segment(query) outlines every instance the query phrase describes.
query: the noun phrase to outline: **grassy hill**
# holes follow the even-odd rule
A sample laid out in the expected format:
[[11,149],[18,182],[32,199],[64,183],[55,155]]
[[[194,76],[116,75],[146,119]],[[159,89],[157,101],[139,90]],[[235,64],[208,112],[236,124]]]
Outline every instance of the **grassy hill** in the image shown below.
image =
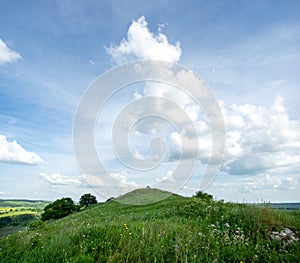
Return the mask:
[[[258,207],[250,205],[225,203],[199,198],[188,198],[168,193],[169,197],[162,201],[152,204],[136,206],[124,204],[129,203],[138,198],[144,202],[166,193],[153,189],[144,189],[131,192],[119,198],[122,203],[112,200],[89,207],[62,219],[45,223],[33,230],[29,230],[0,239],[0,262],[111,262],[299,262],[300,254],[299,243],[300,221],[300,212],[273,210],[267,207]],[[290,232],[282,234],[287,228]]]

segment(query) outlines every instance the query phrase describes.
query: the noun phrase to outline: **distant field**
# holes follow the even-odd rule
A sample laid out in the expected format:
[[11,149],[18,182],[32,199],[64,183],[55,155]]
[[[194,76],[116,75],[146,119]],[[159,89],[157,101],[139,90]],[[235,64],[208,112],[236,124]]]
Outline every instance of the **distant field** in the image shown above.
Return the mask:
[[31,200],[6,200],[0,199],[0,237],[6,236],[15,232],[20,231],[20,229],[24,229],[33,220],[39,219],[41,213],[43,209],[46,205],[51,202],[38,200],[39,201]]
[[4,199],[0,199],[0,211],[2,207],[3,208],[26,208],[39,209],[43,209],[46,205],[50,203],[50,201],[36,200],[24,200]]
[[11,212],[16,210],[16,208],[10,207],[0,207],[0,217],[1,215],[1,214]]
[[300,209],[300,203],[270,203],[270,207],[276,209],[292,210],[296,210]]
[[23,210],[19,211],[14,210],[12,211],[8,211],[4,213],[2,213],[0,214],[0,218],[11,216],[16,216],[26,214],[40,214],[40,212],[36,211],[27,210]]

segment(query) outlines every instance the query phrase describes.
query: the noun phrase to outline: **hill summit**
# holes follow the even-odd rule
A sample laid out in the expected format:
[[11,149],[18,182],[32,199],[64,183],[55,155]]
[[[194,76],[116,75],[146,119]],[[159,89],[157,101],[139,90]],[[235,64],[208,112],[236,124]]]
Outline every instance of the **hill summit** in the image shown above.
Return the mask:
[[177,195],[170,192],[161,190],[156,188],[140,188],[120,196],[119,197],[114,199],[114,200],[124,204],[135,205],[143,205],[155,203],[163,200],[173,195]]

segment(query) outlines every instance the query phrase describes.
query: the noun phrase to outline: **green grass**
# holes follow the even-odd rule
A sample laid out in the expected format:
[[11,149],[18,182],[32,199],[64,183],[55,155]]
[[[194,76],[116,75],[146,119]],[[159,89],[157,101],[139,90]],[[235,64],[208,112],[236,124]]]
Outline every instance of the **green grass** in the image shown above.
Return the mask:
[[26,230],[26,227],[22,226],[16,227],[18,226],[8,226],[10,227],[6,227],[0,228],[0,238],[3,237],[5,237],[14,233],[18,231],[22,231]]
[[[299,262],[300,255],[299,242],[286,246],[278,240],[271,239],[270,234],[273,230],[281,231],[285,226],[296,232],[299,239],[300,223],[299,211],[289,212],[243,204],[232,204],[171,195],[168,199],[152,204],[136,206],[112,201],[92,206],[62,219],[45,223],[39,228],[18,233],[0,240],[0,262],[84,262],[242,262]],[[130,202],[138,197],[145,202],[155,194],[160,195],[159,191],[154,190],[139,190],[121,197],[122,201]]]

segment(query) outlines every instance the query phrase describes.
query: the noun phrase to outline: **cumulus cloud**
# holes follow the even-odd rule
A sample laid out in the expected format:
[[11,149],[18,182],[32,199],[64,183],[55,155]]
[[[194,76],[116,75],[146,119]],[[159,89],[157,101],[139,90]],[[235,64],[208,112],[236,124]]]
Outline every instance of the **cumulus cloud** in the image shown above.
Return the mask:
[[129,186],[133,186],[135,187],[138,185],[135,182],[131,181],[128,182],[127,180],[127,176],[128,176],[126,171],[120,171],[122,172],[115,173],[111,173],[111,176],[122,183]]
[[156,183],[167,182],[174,182],[175,180],[174,175],[173,177],[174,172],[172,171],[168,171],[166,175],[164,177],[160,178],[156,178]]
[[44,173],[40,173],[40,176],[45,180],[51,184],[56,185],[62,185],[77,184],[81,184],[81,181],[65,176],[63,176],[59,173],[53,173],[49,175]]
[[0,39],[0,64],[2,64],[15,61],[21,58],[21,55],[18,53],[10,49],[2,39]]
[[0,135],[0,162],[13,163],[25,164],[30,165],[34,165],[42,163],[43,161],[36,153],[27,151],[20,145],[15,141],[10,142],[8,141],[7,140],[6,136],[2,135]]
[[[221,170],[230,175],[243,175],[243,177],[253,175],[263,176],[255,183],[250,180],[244,183],[250,187],[258,189],[265,185],[278,185],[278,189],[284,185],[295,183],[295,177],[285,177],[283,173],[298,173],[300,168],[300,121],[291,119],[285,107],[283,99],[277,95],[272,105],[267,106],[246,104],[239,104],[225,105],[220,102],[222,112],[226,127],[226,144],[223,163]],[[187,123],[186,117],[182,120],[178,120],[179,126],[178,130],[171,129],[165,122],[147,118],[137,124],[135,128],[139,135],[160,136],[162,131],[169,145],[167,163],[181,159],[188,159],[198,151],[201,162],[207,162],[211,153],[212,145],[211,127],[202,110],[188,94],[166,84],[160,83],[147,83],[143,90],[135,91],[133,97],[137,100],[148,96],[163,98],[173,101],[183,109],[190,119]],[[107,47],[107,51],[116,62],[127,62],[134,59],[148,59],[163,60],[171,62],[179,62],[181,54],[181,49],[179,43],[173,45],[169,43],[167,37],[163,35],[160,28],[157,34],[151,32],[144,17],[140,17],[137,21],[133,21],[127,32],[127,37],[118,45]],[[170,79],[175,78],[182,87],[199,87],[198,82],[194,74],[190,71],[174,73],[167,69],[162,75]],[[155,111],[162,112],[172,111],[176,117],[176,109],[164,108],[159,104],[142,105],[146,108],[162,107]],[[189,121],[191,120],[196,128],[198,145],[194,142]],[[143,160],[142,149],[134,153],[138,158]],[[209,108],[210,101],[204,101],[204,105],[200,106],[205,109]],[[126,175],[121,173],[116,175],[122,180],[126,181]],[[185,143],[185,153],[181,155],[182,143]],[[275,181],[272,174],[281,174],[281,177],[277,176]],[[208,95],[204,91],[203,98]]]
[[108,185],[107,183],[102,180],[100,176],[97,176],[90,174],[85,173],[80,176],[79,175],[80,187],[84,188],[103,187],[107,187]]
[[181,54],[181,50],[180,45],[178,42],[174,45],[170,44],[167,38],[161,31],[161,26],[157,34],[152,33],[148,28],[147,23],[144,16],[141,16],[137,21],[133,21],[127,32],[127,38],[122,40],[119,45],[113,45],[106,49],[107,51],[112,57],[116,62],[121,63],[127,62],[131,60],[142,59],[155,60],[159,60],[171,62],[175,62],[179,61]]
[[285,190],[292,190],[296,189],[299,185],[300,181],[299,179],[299,175],[278,176],[274,175],[272,176],[268,174],[265,174],[258,177],[252,178],[248,178],[244,180],[243,186],[246,191],[252,192],[264,190],[272,191]]
[[227,129],[227,142],[225,156],[225,169],[232,174],[243,174],[260,173],[268,171],[271,172],[281,172],[299,168],[300,160],[300,121],[290,119],[283,103],[283,99],[277,95],[272,106],[269,107],[245,104],[246,105],[232,105],[227,109],[223,108],[223,112]]
[[[221,171],[234,175],[268,174],[290,172],[297,172],[300,168],[300,122],[290,118],[285,108],[283,99],[277,95],[272,105],[268,106],[264,106],[245,104],[240,105],[234,104],[227,107],[221,103],[222,110],[226,128],[226,145],[224,155],[224,160]],[[200,115],[195,110],[192,114],[192,118],[198,134],[198,146],[189,136],[189,127],[184,125],[181,132],[174,131],[169,134],[168,141],[169,161],[175,161],[181,159],[186,159],[198,152],[200,160],[205,163],[208,159],[211,153],[212,141],[211,133],[208,121],[201,119]],[[184,140],[186,152],[182,155],[181,148]]]

